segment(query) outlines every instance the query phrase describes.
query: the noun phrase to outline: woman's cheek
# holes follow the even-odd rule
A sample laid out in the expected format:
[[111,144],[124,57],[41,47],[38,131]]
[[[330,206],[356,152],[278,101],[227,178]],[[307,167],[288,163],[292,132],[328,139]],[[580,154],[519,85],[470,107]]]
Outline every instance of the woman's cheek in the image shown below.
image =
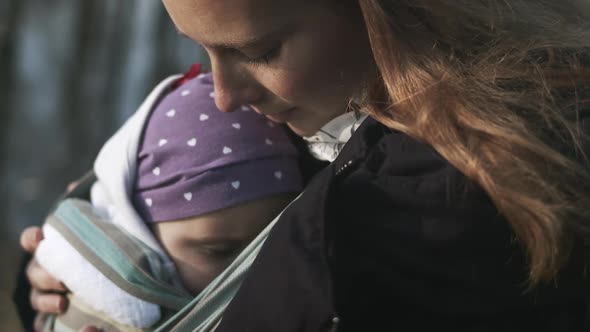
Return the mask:
[[310,92],[308,88],[309,84],[309,77],[300,71],[287,71],[281,70],[281,71],[273,73],[269,78],[270,83],[268,89],[273,94],[292,106],[301,106],[302,100]]
[[[323,71],[326,69],[309,60],[309,57],[300,57],[297,66],[286,64],[269,65],[269,69],[258,80],[266,82],[265,87],[274,95],[291,106],[301,107],[307,105],[309,101],[316,99],[312,96],[317,95],[321,82],[316,82],[323,79]],[[298,57],[297,52],[292,52],[295,54],[284,55],[289,58],[281,61],[288,62],[295,62],[294,58]],[[288,53],[288,48],[283,52]]]

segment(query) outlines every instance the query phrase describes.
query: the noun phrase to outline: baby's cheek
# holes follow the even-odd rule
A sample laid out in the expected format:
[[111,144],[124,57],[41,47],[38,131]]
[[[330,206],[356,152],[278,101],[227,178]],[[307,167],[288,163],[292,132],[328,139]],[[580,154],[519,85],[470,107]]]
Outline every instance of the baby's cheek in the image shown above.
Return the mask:
[[227,264],[223,263],[213,262],[198,256],[187,259],[185,258],[182,262],[176,263],[182,281],[185,288],[190,291],[193,295],[197,295],[199,293],[218,275],[224,270]]

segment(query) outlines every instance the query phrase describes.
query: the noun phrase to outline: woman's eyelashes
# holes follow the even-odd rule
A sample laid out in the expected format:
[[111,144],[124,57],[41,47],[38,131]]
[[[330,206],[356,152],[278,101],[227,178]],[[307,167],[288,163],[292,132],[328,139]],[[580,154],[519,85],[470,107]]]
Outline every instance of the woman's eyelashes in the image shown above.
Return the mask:
[[260,56],[252,57],[242,53],[246,59],[247,62],[251,64],[269,64],[279,56],[280,54],[281,45],[276,45],[278,46],[273,47]]

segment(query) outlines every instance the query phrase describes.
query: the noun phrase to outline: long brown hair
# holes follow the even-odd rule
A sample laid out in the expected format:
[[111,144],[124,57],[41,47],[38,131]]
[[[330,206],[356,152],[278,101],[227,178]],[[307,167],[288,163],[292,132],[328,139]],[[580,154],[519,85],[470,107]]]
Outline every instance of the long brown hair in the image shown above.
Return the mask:
[[582,147],[586,139],[577,117],[585,93],[588,98],[590,76],[587,68],[590,62],[590,10],[585,1],[565,0],[359,0],[380,78],[369,88],[365,104],[366,111],[386,125],[427,143],[454,166],[486,191],[500,212],[508,221],[528,255],[531,285],[554,278],[567,259],[574,239],[590,240],[590,171]]

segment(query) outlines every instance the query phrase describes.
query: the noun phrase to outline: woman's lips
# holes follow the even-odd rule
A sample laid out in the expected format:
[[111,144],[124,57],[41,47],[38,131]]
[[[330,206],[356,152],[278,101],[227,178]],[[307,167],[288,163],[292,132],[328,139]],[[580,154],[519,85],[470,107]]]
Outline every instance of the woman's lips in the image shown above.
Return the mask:
[[270,120],[277,123],[286,123],[295,109],[295,107],[293,107],[289,109],[288,110],[277,113],[271,114],[265,114],[266,117]]

